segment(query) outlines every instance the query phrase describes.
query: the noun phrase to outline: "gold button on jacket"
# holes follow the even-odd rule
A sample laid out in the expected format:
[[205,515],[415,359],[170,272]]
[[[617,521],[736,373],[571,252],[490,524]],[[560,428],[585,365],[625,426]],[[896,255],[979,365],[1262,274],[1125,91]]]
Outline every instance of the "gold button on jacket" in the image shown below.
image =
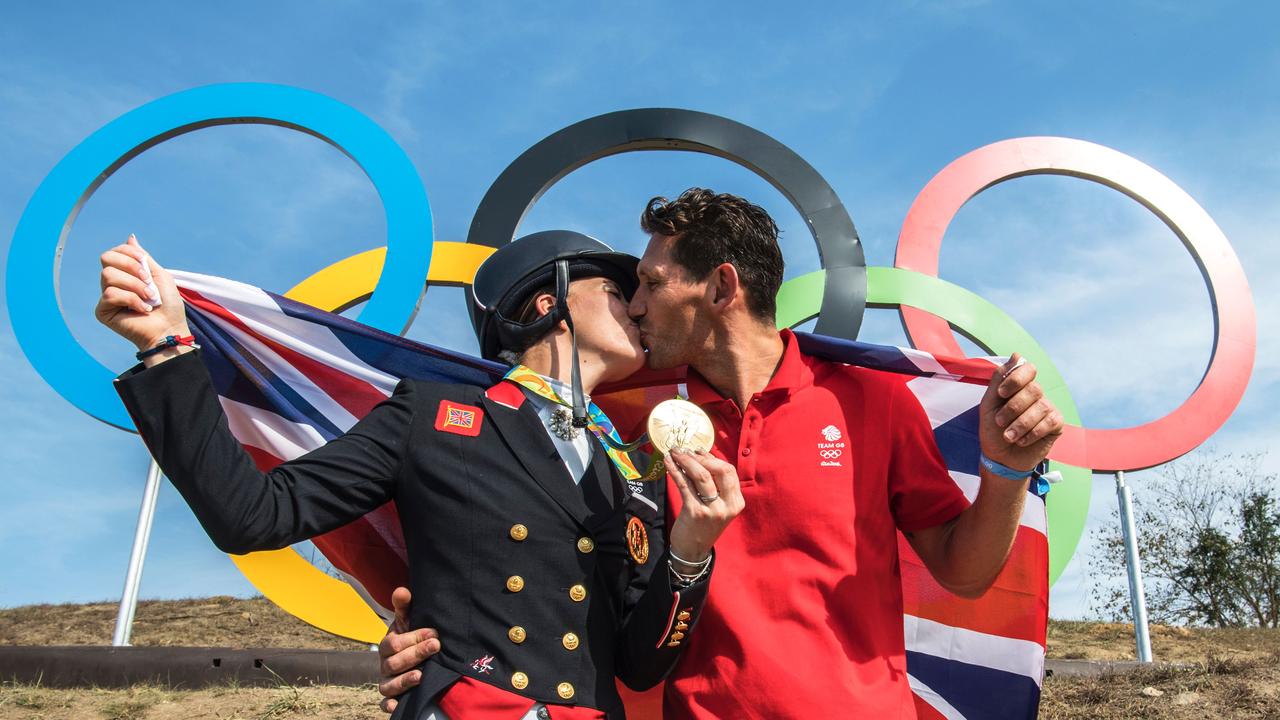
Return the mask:
[[524,541],[528,536],[528,528],[522,524],[515,524],[510,529],[509,534],[512,540],[519,542]]
[[687,611],[683,611],[678,614],[677,619],[682,621],[686,621],[690,619],[691,613]]
[[508,637],[513,643],[520,644],[524,642],[526,638],[526,632],[524,628],[519,626],[513,626],[508,632]]
[[506,587],[510,592],[515,593],[520,592],[524,587],[524,581],[522,577],[516,575],[508,578],[506,582]]
[[588,537],[580,537],[577,542],[577,546],[579,551],[585,554],[590,553],[594,550],[595,545],[592,539]]
[[529,683],[529,677],[523,672],[516,672],[512,675],[511,682],[513,687],[517,689],[523,689],[527,687]]
[[569,597],[575,602],[581,602],[586,598],[587,592],[586,588],[580,584],[572,586],[569,590]]
[[557,692],[560,697],[565,700],[571,699],[575,693],[574,687],[569,682],[562,682],[557,687]]
[[579,639],[574,633],[570,632],[565,634],[562,638],[562,643],[565,649],[571,651],[576,649],[579,645]]

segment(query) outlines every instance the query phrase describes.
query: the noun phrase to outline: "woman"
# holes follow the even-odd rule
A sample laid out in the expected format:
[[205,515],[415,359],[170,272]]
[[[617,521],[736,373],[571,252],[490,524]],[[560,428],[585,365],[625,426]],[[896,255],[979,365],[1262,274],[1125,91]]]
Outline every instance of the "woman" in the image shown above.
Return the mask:
[[[503,380],[489,389],[407,380],[344,435],[312,452],[261,474],[229,430],[185,322],[182,302],[171,278],[133,240],[104,253],[99,320],[138,346],[142,365],[119,377],[117,387],[151,452],[221,550],[236,553],[278,548],[329,531],[395,498],[407,547],[413,596],[412,626],[446,628],[438,653],[422,664],[420,685],[400,700],[396,718],[622,718],[614,675],[636,690],[653,686],[669,671],[702,606],[713,562],[710,546],[743,507],[733,467],[704,454],[673,452],[668,460],[684,498],[682,512],[668,528],[663,524],[663,482],[638,484],[633,461],[607,443],[608,421],[585,398],[601,383],[624,379],[645,363],[636,328],[626,313],[637,261],[577,232],[555,231],[528,236],[498,250],[479,270],[473,288],[473,319],[484,357],[519,360]],[[148,262],[162,303],[148,305]]]

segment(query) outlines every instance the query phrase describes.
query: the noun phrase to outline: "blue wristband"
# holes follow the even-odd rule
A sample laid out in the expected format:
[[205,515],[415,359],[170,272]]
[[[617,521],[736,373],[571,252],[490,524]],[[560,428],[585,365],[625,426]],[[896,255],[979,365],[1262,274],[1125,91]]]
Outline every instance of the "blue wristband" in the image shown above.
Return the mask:
[[1024,471],[1017,470],[1010,468],[991,459],[984,454],[980,454],[980,464],[991,473],[1003,478],[1014,481],[1022,481],[1035,474],[1035,469]]

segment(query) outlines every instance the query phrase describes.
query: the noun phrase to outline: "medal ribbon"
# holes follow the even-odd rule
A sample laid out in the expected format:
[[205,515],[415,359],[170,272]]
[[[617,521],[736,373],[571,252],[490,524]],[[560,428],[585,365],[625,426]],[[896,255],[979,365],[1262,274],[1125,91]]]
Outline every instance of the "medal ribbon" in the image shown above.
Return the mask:
[[[602,410],[594,403],[589,403],[587,408],[589,424],[588,429],[599,442],[614,465],[626,480],[638,480],[641,476],[626,452],[615,447],[623,444],[612,423]],[[571,407],[542,376],[522,365],[515,365],[504,376],[504,380],[508,380],[528,389],[539,396],[565,407]]]

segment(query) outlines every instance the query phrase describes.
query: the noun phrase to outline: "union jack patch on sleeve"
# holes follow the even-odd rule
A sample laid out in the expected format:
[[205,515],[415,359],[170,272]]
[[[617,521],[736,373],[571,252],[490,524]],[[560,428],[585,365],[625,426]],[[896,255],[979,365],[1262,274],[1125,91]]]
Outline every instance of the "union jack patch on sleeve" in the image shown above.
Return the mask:
[[458,403],[448,400],[441,400],[434,427],[438,431],[448,432],[465,436],[474,437],[479,434],[484,416],[483,410],[478,407]]

